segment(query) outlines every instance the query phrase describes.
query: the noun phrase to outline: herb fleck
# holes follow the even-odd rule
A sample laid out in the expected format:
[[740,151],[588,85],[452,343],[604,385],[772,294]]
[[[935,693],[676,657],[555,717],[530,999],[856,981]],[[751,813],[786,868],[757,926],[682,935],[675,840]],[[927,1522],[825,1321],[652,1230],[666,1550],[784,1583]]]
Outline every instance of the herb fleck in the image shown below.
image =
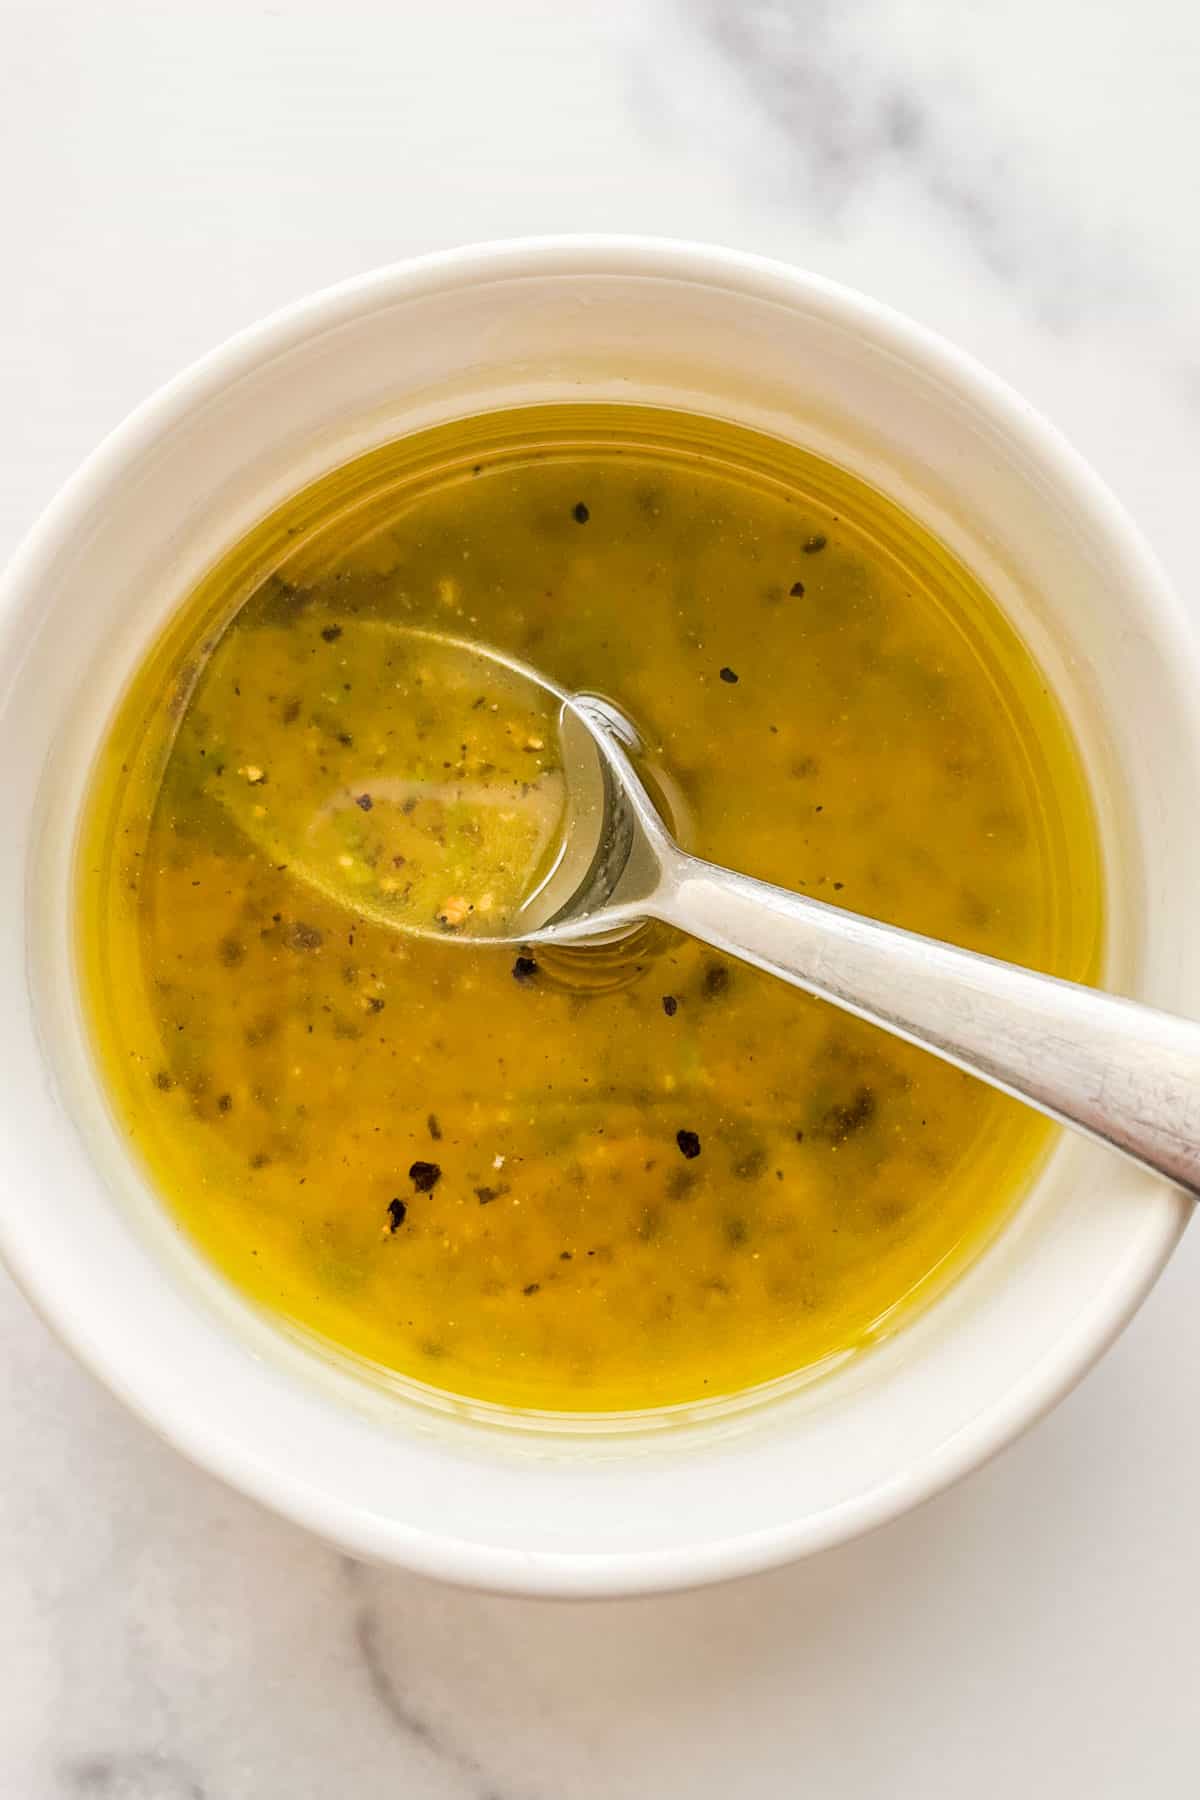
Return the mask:
[[436,1114],[432,1112],[428,1115],[427,1122],[427,1127],[430,1137],[435,1141],[440,1141],[443,1135],[439,1120]]
[[725,992],[729,985],[730,977],[728,969],[723,965],[713,963],[706,967],[702,984],[703,995],[708,998],[716,998]]
[[875,1096],[869,1088],[865,1086],[859,1088],[849,1102],[829,1107],[821,1120],[820,1135],[835,1143],[840,1143],[861,1130],[873,1119],[877,1110]]
[[540,1283],[533,1282],[526,1285],[522,1290],[523,1295],[527,1296],[531,1296],[540,1291]]
[[295,950],[317,950],[323,945],[323,934],[320,929],[302,921],[294,921],[285,931],[283,941],[288,948]]
[[818,533],[811,536],[806,540],[802,548],[804,554],[816,554],[823,550],[827,543],[827,537],[823,534]]

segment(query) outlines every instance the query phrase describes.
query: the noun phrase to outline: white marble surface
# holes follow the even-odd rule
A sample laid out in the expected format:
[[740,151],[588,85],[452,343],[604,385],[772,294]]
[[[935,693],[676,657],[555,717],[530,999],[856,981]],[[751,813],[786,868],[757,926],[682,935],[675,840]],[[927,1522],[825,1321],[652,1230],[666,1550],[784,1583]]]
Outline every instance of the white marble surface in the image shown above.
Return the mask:
[[[370,0],[0,0],[4,274],[0,284],[0,553],[6,552],[80,456],[147,391],[225,334],[301,292],[412,251],[490,235],[565,229],[632,229],[719,239],[793,259],[875,292],[960,340],[1019,385],[1072,435],[1138,515],[1186,595],[1195,592],[1200,292],[1200,10],[1180,0],[1014,0],[990,9],[948,0],[677,1]],[[0,1788],[6,1800],[391,1800],[532,1800],[815,1795],[830,1799],[1194,1796],[1200,1783],[1195,1674],[1200,1591],[1200,1246],[1192,1236],[1125,1339],[1068,1403],[998,1462],[914,1516],[841,1552],[750,1583],[673,1599],[589,1607],[488,1599],[354,1566],[180,1462],[72,1364],[9,1285],[0,1286]]]

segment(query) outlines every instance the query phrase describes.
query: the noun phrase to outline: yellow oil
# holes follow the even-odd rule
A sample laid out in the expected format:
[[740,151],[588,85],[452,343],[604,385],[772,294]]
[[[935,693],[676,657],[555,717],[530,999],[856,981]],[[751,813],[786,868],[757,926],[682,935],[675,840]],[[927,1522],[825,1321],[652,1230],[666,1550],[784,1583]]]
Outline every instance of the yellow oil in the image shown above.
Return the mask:
[[[828,901],[1075,979],[1096,975],[1103,903],[1095,825],[1080,759],[1041,672],[988,593],[903,511],[823,459],[728,425],[660,411],[591,405],[490,414],[408,438],[352,463],[294,497],[239,544],[182,604],[129,686],[95,769],[77,867],[80,968],[96,1054],[116,1114],[174,1216],[233,1283],[275,1314],[371,1363],[454,1393],[520,1408],[596,1411],[648,1408],[730,1394],[863,1346],[899,1325],[975,1254],[1015,1204],[1050,1136],[1043,1121],[943,1064],[686,939],[666,939],[621,988],[582,994],[482,943],[411,937],[378,915],[394,872],[367,858],[361,908],[313,885],[293,838],[313,784],[355,798],[398,779],[384,690],[377,646],[400,624],[477,638],[537,666],[563,687],[606,692],[639,724],[698,853]],[[455,714],[440,745],[435,707],[424,749],[453,771],[494,759]]]

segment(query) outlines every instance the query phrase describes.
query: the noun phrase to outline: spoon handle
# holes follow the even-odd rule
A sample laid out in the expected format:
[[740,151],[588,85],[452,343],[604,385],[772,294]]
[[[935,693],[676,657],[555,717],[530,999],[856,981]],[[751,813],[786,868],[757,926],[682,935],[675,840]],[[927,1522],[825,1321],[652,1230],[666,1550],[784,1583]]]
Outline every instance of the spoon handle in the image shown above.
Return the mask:
[[676,853],[665,867],[652,907],[656,915],[686,932],[910,1041],[1100,1141],[1200,1197],[1200,1023],[899,929]]

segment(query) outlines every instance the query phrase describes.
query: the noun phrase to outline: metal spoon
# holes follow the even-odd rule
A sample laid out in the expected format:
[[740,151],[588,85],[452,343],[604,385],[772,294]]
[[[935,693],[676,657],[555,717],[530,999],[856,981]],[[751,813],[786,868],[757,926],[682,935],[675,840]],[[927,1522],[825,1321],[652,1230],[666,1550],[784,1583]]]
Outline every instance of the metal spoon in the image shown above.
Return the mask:
[[[581,970],[586,959],[570,946],[605,945],[619,961],[622,941],[650,921],[662,922],[783,979],[941,1057],[1200,1196],[1200,1024],[888,925],[704,862],[679,848],[632,760],[640,748],[634,727],[609,701],[566,691],[511,656],[447,635],[380,622],[375,628],[390,640],[442,655],[463,693],[476,694],[476,681],[490,679],[516,701],[526,680],[549,719],[558,715],[563,791],[557,850],[532,891],[484,932],[472,928],[462,941],[513,947],[569,947]],[[286,846],[293,875],[354,911],[400,930],[447,936],[434,913],[422,924],[401,916],[387,897],[352,886],[338,859],[316,858],[305,842]],[[237,818],[246,835],[281,855],[262,805]]]

